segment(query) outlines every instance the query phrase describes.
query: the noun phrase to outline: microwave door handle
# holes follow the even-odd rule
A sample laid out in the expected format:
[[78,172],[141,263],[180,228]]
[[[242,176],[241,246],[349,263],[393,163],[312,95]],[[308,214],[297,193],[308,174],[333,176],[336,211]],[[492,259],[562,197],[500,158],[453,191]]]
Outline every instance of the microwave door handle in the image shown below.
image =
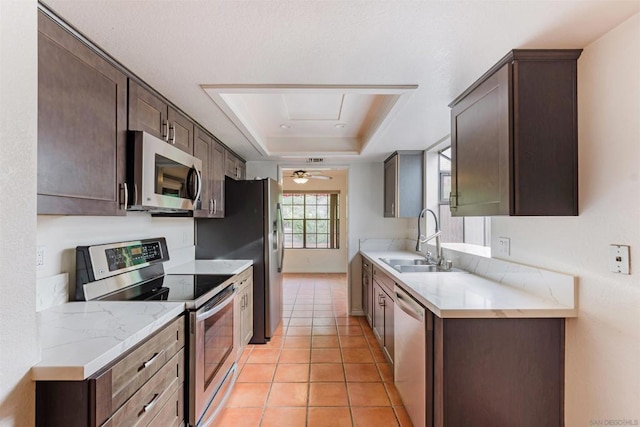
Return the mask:
[[191,184],[190,185],[195,169],[196,168],[190,168],[187,174],[186,179],[186,187],[187,197],[192,200],[193,198],[193,194]]
[[195,197],[193,201],[194,207],[200,198],[202,190],[202,178],[201,174],[194,165],[193,170],[195,170],[196,175],[197,179],[197,189]]

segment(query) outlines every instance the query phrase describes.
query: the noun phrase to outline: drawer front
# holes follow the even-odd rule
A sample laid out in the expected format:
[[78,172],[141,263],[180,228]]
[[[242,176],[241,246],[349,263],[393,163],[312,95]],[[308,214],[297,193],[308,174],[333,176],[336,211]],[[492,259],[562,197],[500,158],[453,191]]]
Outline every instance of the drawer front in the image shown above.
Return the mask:
[[363,257],[362,258],[362,275],[367,277],[371,277],[372,275],[372,262],[367,259]]
[[163,427],[183,425],[184,419],[184,389],[182,384],[178,388],[160,410],[156,417],[147,425],[151,427]]
[[381,285],[388,295],[393,296],[391,297],[393,300],[395,282],[381,270],[373,264],[373,277],[376,282]]
[[184,346],[184,317],[180,317],[160,332],[113,366],[111,370],[111,380],[112,407],[115,411],[126,401],[162,367],[170,359]]
[[179,390],[184,381],[184,350],[181,350],[166,364],[120,408],[106,424],[105,427],[118,426],[146,426],[159,415],[165,404],[172,400],[174,393]]
[[236,276],[236,285],[239,289],[246,285],[249,279],[252,279],[253,275],[253,266],[251,266]]

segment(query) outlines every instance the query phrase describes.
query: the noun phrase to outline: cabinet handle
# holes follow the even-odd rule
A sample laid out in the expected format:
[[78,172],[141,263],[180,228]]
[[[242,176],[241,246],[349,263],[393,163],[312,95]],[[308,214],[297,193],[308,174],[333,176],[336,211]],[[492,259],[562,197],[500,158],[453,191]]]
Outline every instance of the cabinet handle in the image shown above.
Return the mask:
[[125,182],[121,184],[121,189],[123,190],[124,194],[123,202],[120,203],[121,207],[122,205],[122,210],[126,210],[127,209],[128,201],[128,190],[127,183]]
[[210,199],[209,202],[209,213],[211,216],[214,212],[214,204],[213,199]]
[[162,139],[164,139],[167,143],[169,139],[169,125],[168,120],[164,120],[162,124]]
[[150,359],[143,363],[141,369],[144,369],[148,367],[164,353],[164,350],[161,350],[161,351],[154,354]]
[[156,393],[152,399],[149,403],[143,406],[143,412],[147,412],[153,409],[153,408],[156,404],[160,396],[160,393]]
[[133,204],[136,204],[138,200],[138,193],[137,184],[134,184],[134,199]]
[[217,212],[217,200],[215,199],[213,199],[213,214],[216,214]]
[[176,135],[175,124],[170,124],[169,127],[169,134],[173,134],[169,137],[169,142],[173,145],[175,145],[176,141]]

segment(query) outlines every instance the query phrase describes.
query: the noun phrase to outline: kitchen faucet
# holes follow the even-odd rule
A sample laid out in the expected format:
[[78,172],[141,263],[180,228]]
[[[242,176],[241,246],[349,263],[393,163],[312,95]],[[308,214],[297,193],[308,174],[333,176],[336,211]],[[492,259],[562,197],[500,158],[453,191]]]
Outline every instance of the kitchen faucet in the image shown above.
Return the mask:
[[[429,241],[434,238],[436,239],[435,246],[436,244],[436,265],[441,266],[443,263],[443,256],[441,244],[440,239],[441,231],[439,227],[437,216],[433,210],[426,208],[419,213],[418,218],[418,232],[416,248],[416,252],[421,252],[421,244]],[[420,219],[425,215],[425,211],[431,213],[434,219],[435,223],[435,232],[431,235],[423,238],[421,231],[421,223]],[[431,253],[427,252],[426,258],[428,259],[431,257]],[[426,227],[426,219],[425,221],[425,229]]]

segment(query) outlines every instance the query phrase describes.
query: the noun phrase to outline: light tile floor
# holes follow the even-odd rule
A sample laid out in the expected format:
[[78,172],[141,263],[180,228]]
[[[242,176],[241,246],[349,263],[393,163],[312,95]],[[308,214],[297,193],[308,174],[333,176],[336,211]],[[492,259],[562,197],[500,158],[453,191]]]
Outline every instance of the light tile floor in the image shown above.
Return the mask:
[[365,318],[348,316],[346,274],[286,274],[284,278],[283,324],[268,344],[248,346],[239,361],[240,372],[237,383],[217,424],[218,427],[297,427],[301,426],[318,427],[364,426],[369,427],[398,426],[412,426],[393,383],[393,368],[387,362]]

